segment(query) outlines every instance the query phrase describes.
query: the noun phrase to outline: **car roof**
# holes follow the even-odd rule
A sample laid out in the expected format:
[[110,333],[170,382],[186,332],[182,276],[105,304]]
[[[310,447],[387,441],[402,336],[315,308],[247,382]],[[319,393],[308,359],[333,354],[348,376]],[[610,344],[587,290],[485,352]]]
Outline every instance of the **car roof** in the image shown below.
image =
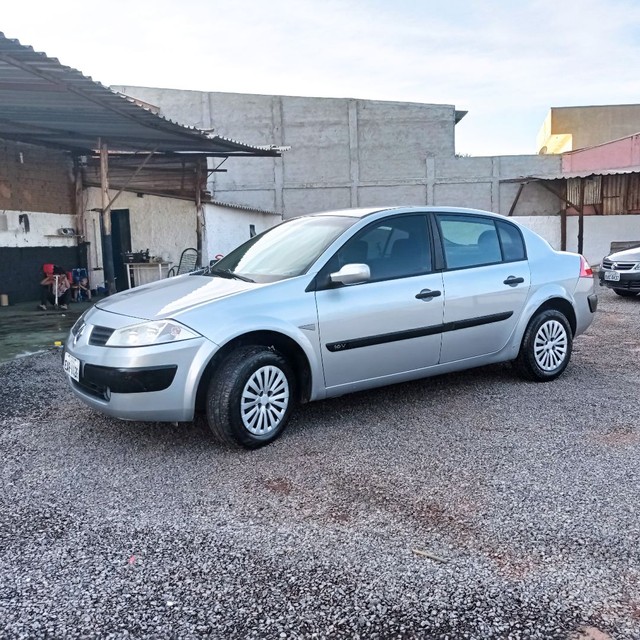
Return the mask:
[[480,215],[486,215],[497,218],[504,219],[505,216],[484,210],[461,207],[423,205],[425,206],[393,206],[345,209],[320,212],[308,215],[317,216],[344,216],[362,218],[378,213],[421,213],[429,212],[448,213],[462,213]]

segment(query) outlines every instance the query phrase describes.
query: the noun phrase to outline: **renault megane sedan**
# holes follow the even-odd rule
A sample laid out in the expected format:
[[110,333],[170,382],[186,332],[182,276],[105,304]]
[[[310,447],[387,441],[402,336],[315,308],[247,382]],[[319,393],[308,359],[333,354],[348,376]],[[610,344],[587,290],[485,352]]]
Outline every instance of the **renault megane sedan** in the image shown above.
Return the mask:
[[203,411],[214,434],[224,442],[255,449],[270,442],[282,433],[294,408],[301,403],[493,363],[511,361],[525,378],[541,382],[553,380],[568,367],[573,340],[592,323],[597,304],[592,271],[583,256],[553,250],[545,240],[512,220],[496,214],[468,209],[432,207],[399,207],[335,211],[290,219],[251,239],[207,269],[128,290],[98,301],[72,328],[63,354],[63,366],[74,394],[93,409],[126,420],[189,421]]

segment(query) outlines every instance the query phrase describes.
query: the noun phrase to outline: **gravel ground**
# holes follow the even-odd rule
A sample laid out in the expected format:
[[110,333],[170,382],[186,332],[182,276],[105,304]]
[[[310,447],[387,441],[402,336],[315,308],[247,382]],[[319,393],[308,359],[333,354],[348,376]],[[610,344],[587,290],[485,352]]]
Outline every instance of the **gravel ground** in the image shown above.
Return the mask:
[[219,448],[201,426],[121,422],[93,413],[70,396],[55,351],[0,365],[0,638],[577,638],[640,638],[640,299],[620,299],[601,289],[601,309],[591,330],[576,341],[572,363],[560,380],[547,384],[526,383],[516,378],[508,365],[490,367],[303,406],[283,437],[271,446],[253,453]]

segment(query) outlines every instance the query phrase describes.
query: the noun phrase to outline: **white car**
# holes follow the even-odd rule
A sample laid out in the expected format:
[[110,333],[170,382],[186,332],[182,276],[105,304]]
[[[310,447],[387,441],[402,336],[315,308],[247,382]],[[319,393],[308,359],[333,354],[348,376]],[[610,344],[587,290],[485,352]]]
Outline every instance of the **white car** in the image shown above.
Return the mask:
[[604,258],[599,273],[600,284],[612,289],[618,295],[624,297],[635,297],[640,291],[640,247],[635,247],[629,249],[613,253]]
[[205,411],[211,429],[221,440],[251,448],[266,444],[281,434],[296,404],[497,362],[512,361],[529,380],[550,381],[562,373],[570,360],[573,339],[590,326],[597,304],[592,271],[583,256],[553,250],[543,238],[503,216],[469,209],[420,207],[344,210],[291,219],[247,241],[209,269],[132,289],[98,301],[73,327],[65,347],[64,367],[73,392],[93,409],[128,420],[190,421],[198,410]]

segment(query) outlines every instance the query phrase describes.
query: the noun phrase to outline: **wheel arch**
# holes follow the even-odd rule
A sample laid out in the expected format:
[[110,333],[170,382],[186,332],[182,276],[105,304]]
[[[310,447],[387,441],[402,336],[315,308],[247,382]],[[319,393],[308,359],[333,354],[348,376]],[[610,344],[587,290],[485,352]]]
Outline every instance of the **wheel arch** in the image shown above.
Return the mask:
[[221,347],[214,355],[207,364],[200,379],[196,396],[196,411],[203,411],[206,403],[207,388],[214,372],[235,349],[244,346],[262,346],[270,348],[279,353],[287,360],[295,371],[297,384],[297,400],[302,403],[308,402],[311,396],[312,375],[310,363],[303,349],[294,339],[280,332],[267,330],[261,330],[247,333],[237,336]]
[[577,320],[575,311],[573,306],[569,301],[564,298],[558,297],[554,297],[547,300],[540,305],[531,316],[529,322],[538,314],[547,310],[556,310],[562,313],[567,319],[570,325],[572,333],[572,337],[574,337],[577,329]]

